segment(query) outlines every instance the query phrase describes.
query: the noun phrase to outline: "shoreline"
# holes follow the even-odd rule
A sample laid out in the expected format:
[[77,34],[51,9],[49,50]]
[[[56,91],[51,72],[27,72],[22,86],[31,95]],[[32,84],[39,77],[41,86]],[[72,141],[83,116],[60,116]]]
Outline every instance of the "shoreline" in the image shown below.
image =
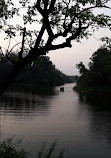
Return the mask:
[[[80,89],[76,87],[73,87],[73,90],[79,93],[90,94],[94,94],[92,95],[97,94],[97,95],[104,94],[111,94],[111,88],[106,87],[108,88],[102,88],[96,89],[93,87],[89,88],[89,90],[85,90],[84,88],[82,89],[83,88]],[[93,88],[94,88],[94,89],[93,90]]]

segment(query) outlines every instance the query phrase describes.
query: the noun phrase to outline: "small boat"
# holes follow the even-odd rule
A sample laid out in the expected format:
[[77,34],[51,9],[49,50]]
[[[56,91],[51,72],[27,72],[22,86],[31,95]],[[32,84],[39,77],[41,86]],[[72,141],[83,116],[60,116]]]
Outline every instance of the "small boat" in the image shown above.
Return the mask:
[[60,91],[63,92],[64,91],[64,87],[60,87]]

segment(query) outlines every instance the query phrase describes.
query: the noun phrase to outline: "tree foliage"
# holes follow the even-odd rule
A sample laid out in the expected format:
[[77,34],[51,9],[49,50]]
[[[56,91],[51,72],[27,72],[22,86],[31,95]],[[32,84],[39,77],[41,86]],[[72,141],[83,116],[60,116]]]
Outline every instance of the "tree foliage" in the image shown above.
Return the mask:
[[24,149],[18,149],[19,144],[20,146],[21,140],[17,140],[16,142],[13,138],[9,138],[7,139],[2,142],[0,142],[0,157],[3,158],[28,158],[28,153],[23,150]]
[[[3,57],[10,61],[13,65],[12,73],[9,77],[8,82],[6,86],[11,84],[11,83],[18,75],[23,68],[28,64],[37,59],[39,55],[44,55],[50,51],[68,47],[72,47],[71,41],[76,40],[74,41],[80,42],[82,38],[88,38],[94,30],[103,27],[111,27],[111,20],[110,22],[111,17],[103,13],[99,14],[95,13],[94,9],[98,8],[101,9],[105,8],[106,9],[111,9],[107,4],[111,1],[109,0],[62,0],[64,1],[58,0],[32,0],[34,1],[26,0],[19,0],[15,3],[11,0],[1,0],[1,6],[2,6],[0,10],[1,14],[3,13],[0,20],[5,22],[3,24],[1,21],[1,33],[5,33],[5,38],[9,41],[5,51],[2,45],[1,45],[0,49]],[[16,49],[17,56],[16,61],[12,54]],[[11,41],[14,39],[19,41],[15,44],[13,46]],[[61,39],[61,43],[60,41],[59,44],[57,39]]]
[[83,75],[86,71],[87,73],[87,70],[83,63],[81,61],[80,63],[75,66],[79,69],[79,73]]
[[[20,149],[21,141],[22,140],[14,140],[13,138],[10,138],[6,139],[4,141],[0,142],[0,154],[1,158],[29,158],[31,157],[29,153],[27,153],[24,149]],[[36,157],[39,158],[64,158],[66,157],[69,158],[66,156],[65,149],[60,150],[62,151],[57,151],[56,149],[57,145],[57,141],[55,140],[47,149],[46,143],[44,142],[41,147],[39,152],[38,153]]]
[[[57,69],[56,70],[55,66],[50,60],[48,56],[41,56],[31,64],[31,65],[32,66],[28,65],[21,71],[20,75],[19,75],[14,83],[15,86],[16,84],[16,87],[21,85],[22,86],[28,86],[26,85],[35,86],[33,85],[37,86],[37,85],[42,87],[45,86],[50,86],[48,87],[63,85],[64,83],[71,82],[71,79],[67,76],[61,72]],[[1,66],[0,76],[0,80],[1,84],[2,82],[5,78],[10,72],[12,68],[12,66],[6,59],[2,58],[1,57],[0,68]],[[16,59],[16,55],[13,54],[13,58],[15,57]]]
[[111,85],[111,49],[103,47],[102,47],[99,49],[94,53],[93,54],[91,58],[90,58],[91,60],[89,64],[89,68],[85,73],[81,75],[77,84],[77,87],[79,87],[83,89],[93,88],[97,89],[104,88],[108,87],[106,88],[110,89]]
[[58,70],[56,69],[54,64],[48,59],[50,58],[46,56],[42,56],[38,58],[33,64],[33,66],[28,65],[28,66],[24,68],[17,80],[16,83],[22,84],[25,85],[29,84],[30,85],[48,86],[50,87],[51,86],[56,86],[63,85],[64,83],[64,77],[60,76],[63,74]]

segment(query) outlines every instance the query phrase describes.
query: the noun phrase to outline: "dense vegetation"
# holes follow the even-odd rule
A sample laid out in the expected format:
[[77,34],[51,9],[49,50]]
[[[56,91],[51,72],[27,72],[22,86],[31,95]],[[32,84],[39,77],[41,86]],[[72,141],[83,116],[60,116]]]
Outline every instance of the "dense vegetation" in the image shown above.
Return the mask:
[[85,91],[102,92],[111,92],[111,49],[103,47],[99,49],[92,55],[91,60],[89,64],[89,69],[86,69],[86,68],[82,62],[81,61],[78,65],[77,63],[77,67],[79,70],[81,75],[77,83],[76,89],[83,91],[85,90]]
[[[0,158],[30,158],[29,152],[28,154],[24,149],[20,149],[20,146],[21,140],[14,140],[13,138],[9,138],[5,140],[0,142]],[[53,158],[51,157],[56,158],[65,158],[65,151],[64,149],[61,151],[57,153],[57,151],[55,151],[56,146],[57,144],[55,140],[50,147],[48,148],[50,149],[47,149],[45,144],[44,142],[39,152],[38,151],[38,155],[37,158]]]
[[[24,87],[31,85],[31,87],[36,85],[37,88],[39,86],[43,87],[47,86],[50,87],[62,85],[65,83],[68,83],[73,81],[73,76],[72,78],[67,76],[61,72],[57,69],[56,69],[54,64],[50,61],[49,57],[45,56],[40,56],[38,59],[29,65],[25,67],[16,80],[13,85],[13,87],[16,83],[16,87],[18,85],[20,89],[20,86],[26,86]],[[6,60],[7,59],[1,58],[0,67],[0,82],[2,82],[2,81],[11,70],[13,65]]]
[[33,64],[32,62],[32,66],[28,65],[27,68],[26,66],[20,75],[17,79],[16,82],[24,84],[36,84],[46,86],[44,85],[51,86],[62,85],[64,84],[64,80],[60,71],[55,68],[55,67],[49,59],[49,57],[43,56],[39,57]]

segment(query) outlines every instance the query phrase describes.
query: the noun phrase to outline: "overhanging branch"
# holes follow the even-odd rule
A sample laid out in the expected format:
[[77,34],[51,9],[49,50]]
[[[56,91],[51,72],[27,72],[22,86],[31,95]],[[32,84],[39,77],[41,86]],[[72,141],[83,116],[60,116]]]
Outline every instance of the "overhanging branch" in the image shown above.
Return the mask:
[[55,45],[53,45],[49,46],[49,50],[47,51],[52,50],[54,50],[67,47],[72,47],[71,42],[71,41],[76,39],[81,33],[81,31],[88,28],[89,26],[88,24],[86,27],[82,27],[82,24],[80,19],[79,21],[79,27],[77,28],[75,33],[70,36],[71,37],[66,38],[66,41],[61,44]]

